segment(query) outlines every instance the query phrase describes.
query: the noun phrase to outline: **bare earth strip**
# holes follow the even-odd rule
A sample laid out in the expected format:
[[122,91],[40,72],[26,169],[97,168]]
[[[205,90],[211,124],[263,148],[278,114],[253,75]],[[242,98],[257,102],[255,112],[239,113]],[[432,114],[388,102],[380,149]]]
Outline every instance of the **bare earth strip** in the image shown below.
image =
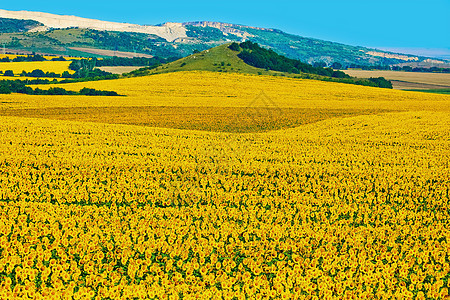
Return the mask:
[[116,67],[100,67],[97,69],[115,74],[121,74],[128,73],[141,68],[144,68],[144,66],[118,66]]
[[438,89],[447,89],[447,87],[446,86],[438,85],[434,85],[421,83],[409,82],[395,80],[391,80],[394,89],[403,90],[413,90]]
[[82,52],[94,54],[96,55],[109,56],[113,57],[113,56],[129,58],[138,57],[152,58],[153,56],[151,55],[139,53],[129,52],[116,51],[100,49],[88,48],[74,47],[70,47],[70,49]]
[[411,72],[389,71],[377,71],[355,70],[345,70],[344,72],[351,76],[362,78],[379,77],[385,77],[386,79],[395,81],[397,82],[393,82],[394,88],[399,89],[424,89],[431,88],[429,89],[444,88],[450,88],[450,74],[446,73],[427,73]]

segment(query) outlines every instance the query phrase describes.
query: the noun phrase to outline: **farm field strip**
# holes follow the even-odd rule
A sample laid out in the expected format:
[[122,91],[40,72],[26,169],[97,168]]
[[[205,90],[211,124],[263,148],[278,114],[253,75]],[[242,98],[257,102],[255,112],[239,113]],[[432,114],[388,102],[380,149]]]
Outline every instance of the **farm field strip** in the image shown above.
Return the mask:
[[22,71],[30,72],[36,69],[39,69],[45,72],[53,72],[61,75],[64,71],[68,71],[70,73],[75,73],[68,68],[71,62],[72,61],[43,61],[41,62],[0,62],[0,71],[4,72],[8,70],[12,70],[16,75],[22,73]]
[[[356,70],[345,70],[344,72],[351,76],[362,78],[377,77],[384,77],[389,80],[400,81],[405,83],[409,83],[422,84],[434,86],[441,86],[442,88],[446,88],[450,87],[450,74],[444,73],[432,73],[412,72],[390,71],[384,71],[382,70],[378,71]],[[403,89],[402,85],[398,85],[399,88]],[[424,88],[423,86],[417,88]]]
[[131,72],[145,67],[146,66],[108,66],[106,67],[101,67],[97,68],[103,71],[108,72],[115,74],[122,74]]
[[149,58],[153,57],[152,55],[140,53],[128,52],[110,50],[100,49],[91,48],[75,47],[70,47],[70,49],[86,53],[98,55],[114,57],[114,56],[121,57],[131,58],[138,57],[144,57]]
[[430,89],[428,90],[437,89],[446,89],[450,88],[450,85],[446,86],[440,85],[436,85],[420,83],[401,81],[395,80],[391,80],[394,89],[405,90],[415,90]]

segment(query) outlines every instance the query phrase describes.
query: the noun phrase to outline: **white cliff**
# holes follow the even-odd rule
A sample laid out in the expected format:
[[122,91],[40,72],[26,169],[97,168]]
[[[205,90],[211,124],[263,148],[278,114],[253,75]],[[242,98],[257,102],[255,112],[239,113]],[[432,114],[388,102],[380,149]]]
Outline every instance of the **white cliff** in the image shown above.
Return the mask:
[[40,12],[20,11],[9,11],[0,9],[0,18],[22,19],[27,20],[34,20],[44,24],[45,27],[39,27],[34,29],[34,31],[38,31],[45,30],[49,28],[58,28],[56,29],[74,27],[101,30],[111,31],[130,32],[150,34],[156,35],[171,42],[177,39],[187,37],[185,27],[180,23],[167,23],[160,26],[147,26],[125,23],[110,22],[65,15],[58,15]]

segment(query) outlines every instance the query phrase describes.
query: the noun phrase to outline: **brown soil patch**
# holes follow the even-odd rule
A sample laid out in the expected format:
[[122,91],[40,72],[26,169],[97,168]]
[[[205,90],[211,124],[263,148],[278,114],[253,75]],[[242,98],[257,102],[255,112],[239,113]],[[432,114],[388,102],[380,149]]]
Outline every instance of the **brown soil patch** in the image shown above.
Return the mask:
[[450,86],[435,85],[419,83],[401,81],[393,80],[391,80],[394,89],[405,90],[412,90],[416,89],[420,90],[427,89],[445,89],[450,88]]
[[115,74],[121,74],[128,73],[141,68],[144,68],[144,66],[118,66],[116,67],[100,67],[97,69]]
[[152,58],[153,56],[151,55],[139,53],[129,52],[116,51],[100,49],[88,48],[74,47],[70,47],[70,49],[82,52],[98,55],[105,56],[109,56],[113,57],[113,56],[129,58],[139,57]]

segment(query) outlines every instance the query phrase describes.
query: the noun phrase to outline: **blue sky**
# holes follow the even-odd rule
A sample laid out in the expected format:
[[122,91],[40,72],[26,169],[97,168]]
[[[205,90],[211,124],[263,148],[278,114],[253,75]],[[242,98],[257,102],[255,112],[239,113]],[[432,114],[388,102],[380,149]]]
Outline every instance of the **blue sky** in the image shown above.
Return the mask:
[[280,29],[290,33],[348,44],[382,48],[423,51],[438,49],[432,51],[450,51],[450,0],[430,0],[426,1],[410,0],[357,0],[275,1],[237,1],[233,0],[221,1],[180,1],[176,0],[166,1],[114,1],[94,0],[36,1],[24,0],[20,1],[2,1],[0,8],[11,10],[27,10],[74,15],[111,21],[145,24],[157,24],[169,21],[176,22],[209,20]]

